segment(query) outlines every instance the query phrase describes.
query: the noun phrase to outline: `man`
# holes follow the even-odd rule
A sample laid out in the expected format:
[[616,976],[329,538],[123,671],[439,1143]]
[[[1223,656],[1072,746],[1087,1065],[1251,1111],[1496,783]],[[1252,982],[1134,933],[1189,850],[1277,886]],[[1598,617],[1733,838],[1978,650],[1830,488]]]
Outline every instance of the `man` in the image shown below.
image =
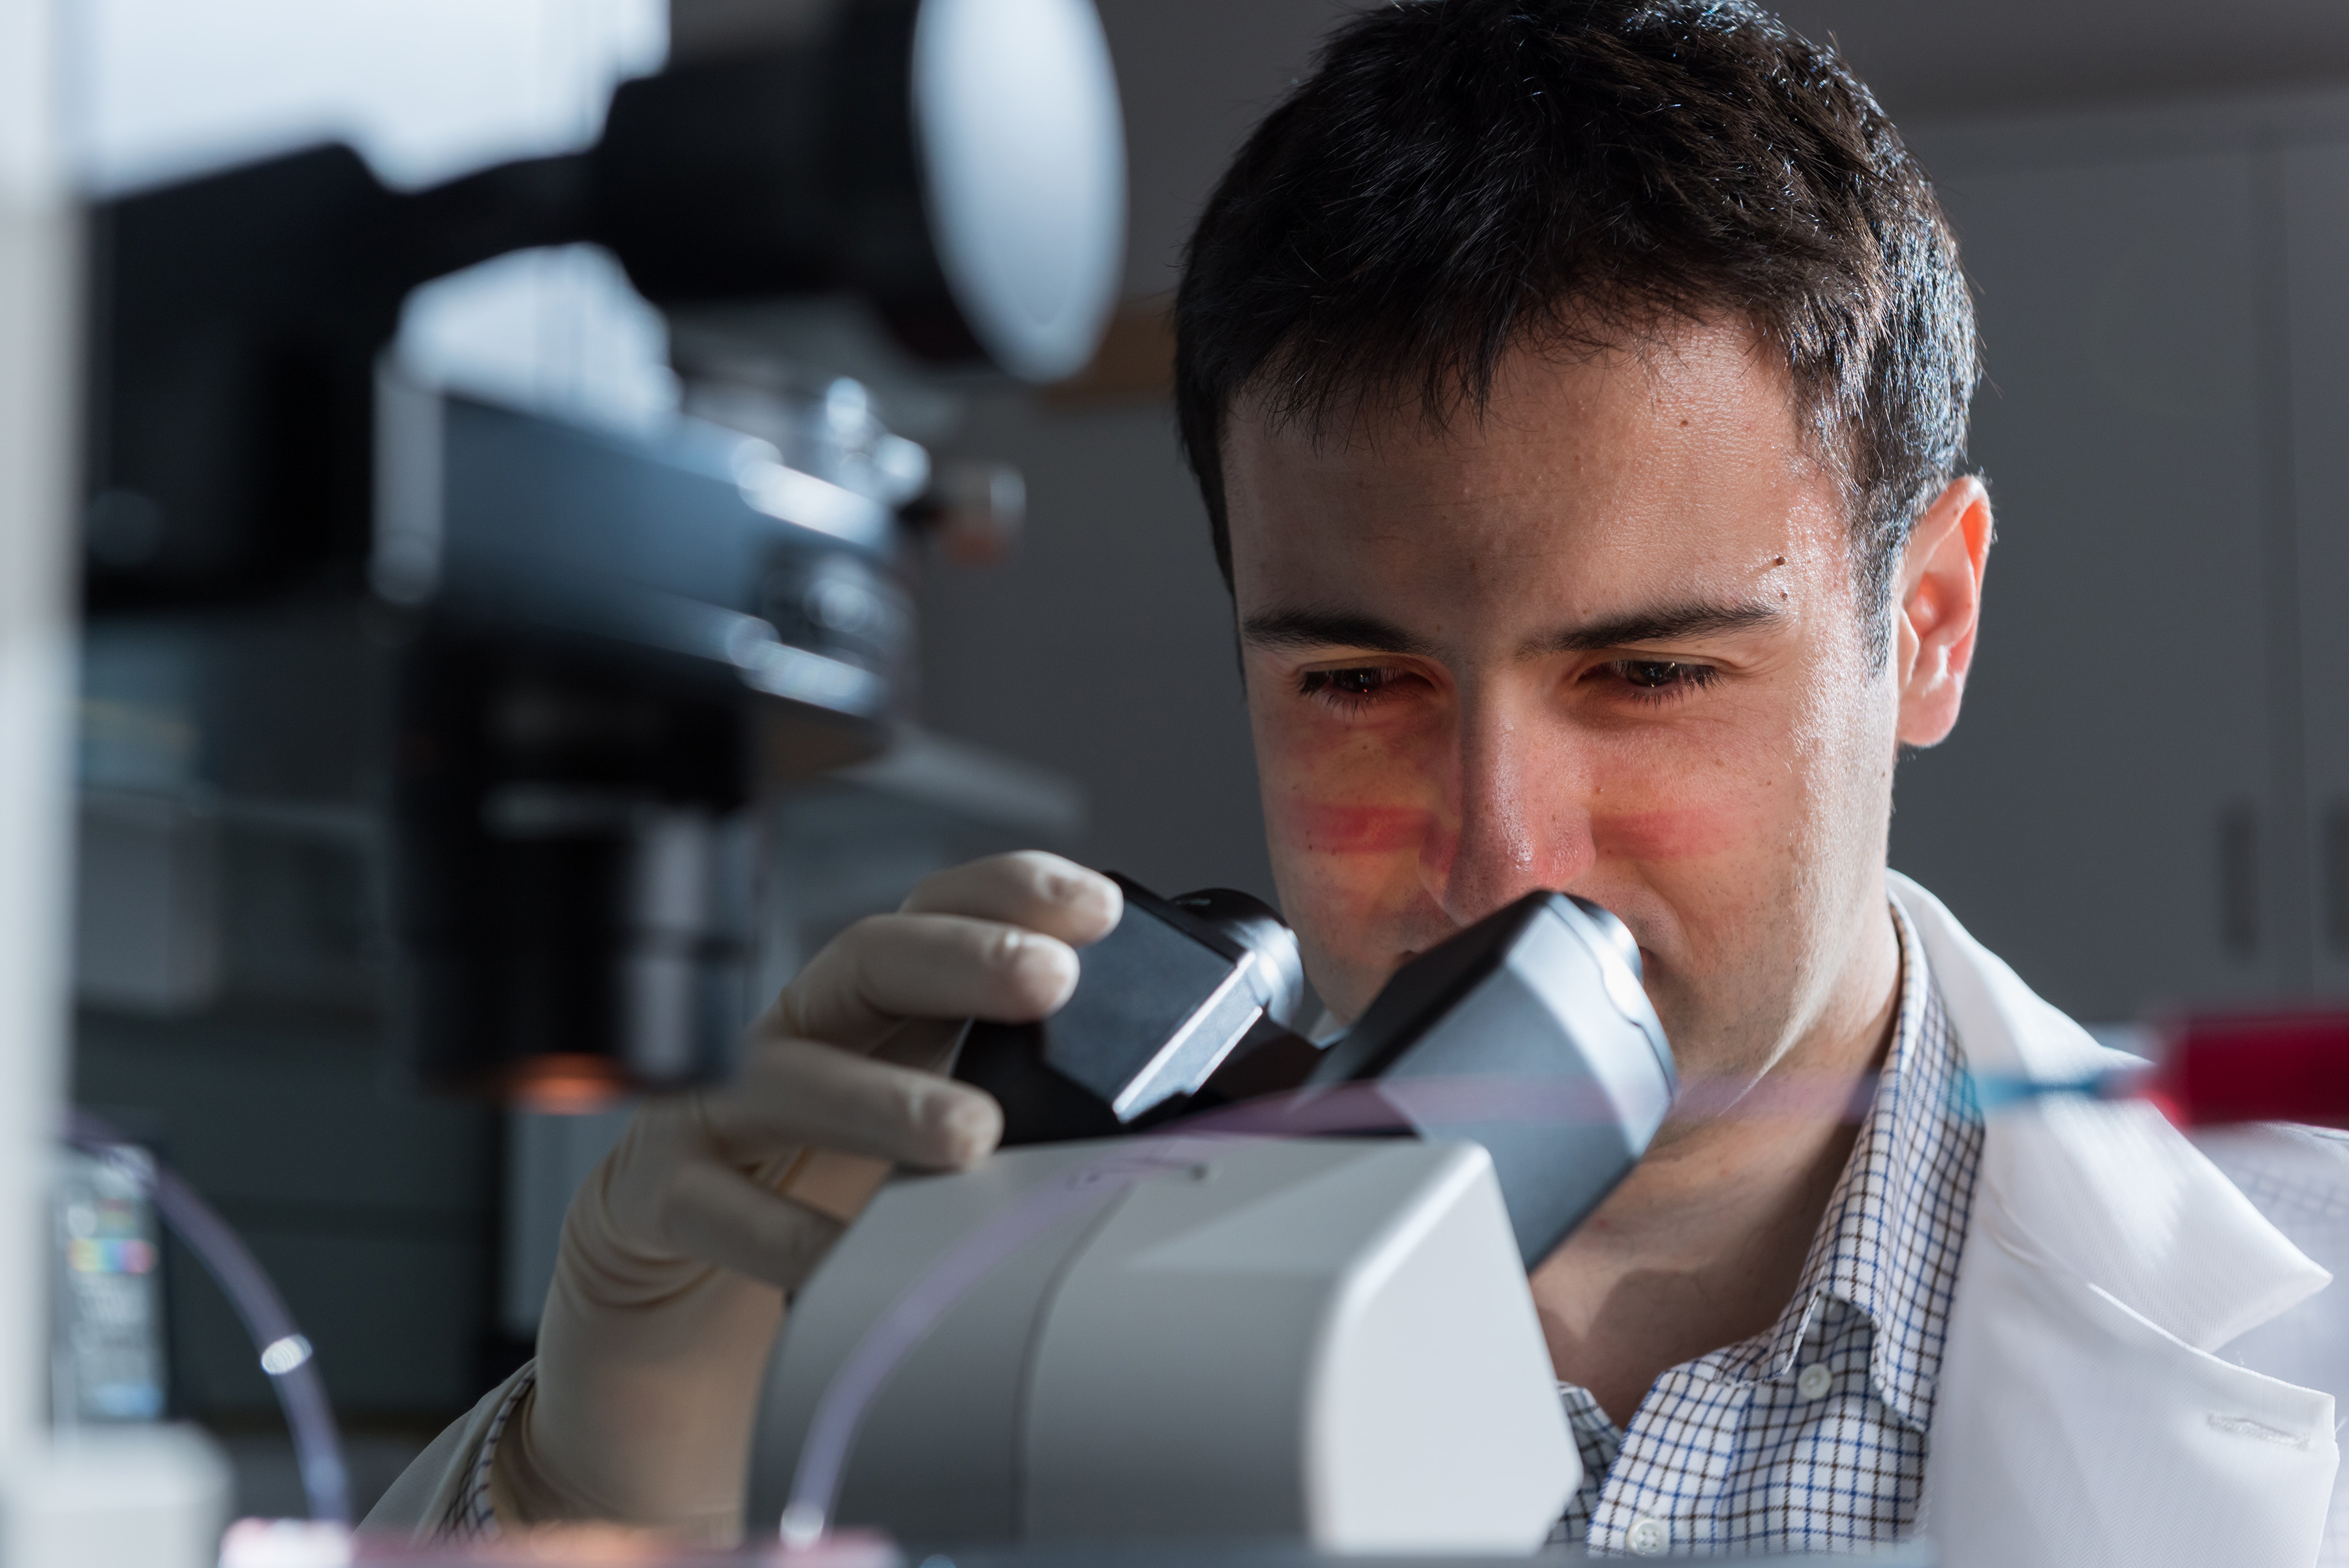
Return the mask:
[[[1930,189],[1868,92],[1834,59],[1737,0],[1416,0],[1363,14],[1245,147],[1199,223],[1179,300],[1179,414],[1233,595],[1276,878],[1319,992],[1343,1022],[1410,956],[1534,888],[1565,888],[1604,903],[1628,923],[1690,1092],[1635,1174],[1531,1279],[1588,1476],[1559,1532],[1610,1552],[1850,1548],[1930,1531],[1952,1563],[2310,1561],[2336,1464],[2331,1398],[2261,1377],[2210,1353],[2326,1282],[2211,1167],[2146,1109],[2064,1104],[1983,1122],[1969,1074],[2075,1076],[2100,1056],[1920,890],[1885,871],[1895,756],[1951,732],[1971,658],[1992,520],[1983,485],[1958,471],[1976,358],[1970,300]],[[770,1012],[739,1085],[647,1109],[574,1205],[535,1364],[437,1444],[378,1516],[429,1530],[595,1516],[723,1536],[734,1529],[752,1392],[784,1302],[840,1228],[773,1188],[809,1146],[939,1168],[982,1158],[1000,1124],[986,1097],[917,1069],[936,1036],[904,1021],[1047,1013],[1119,910],[1112,884],[1050,857],[1012,857],[947,872],[820,954]],[[1816,1090],[1878,1079],[1863,1117]]]

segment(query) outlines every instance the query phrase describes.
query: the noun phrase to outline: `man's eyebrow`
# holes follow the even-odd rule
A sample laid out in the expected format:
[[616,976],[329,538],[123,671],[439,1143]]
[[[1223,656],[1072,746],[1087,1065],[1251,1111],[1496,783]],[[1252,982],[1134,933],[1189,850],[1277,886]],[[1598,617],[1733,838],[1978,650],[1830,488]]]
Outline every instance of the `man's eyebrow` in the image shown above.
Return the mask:
[[1256,646],[1292,651],[1309,651],[1314,649],[1341,647],[1409,656],[1432,657],[1435,651],[1433,643],[1369,614],[1308,607],[1292,607],[1249,616],[1242,625],[1244,640]]
[[[1591,651],[1640,643],[1678,640],[1749,629],[1778,622],[1784,612],[1765,601],[1735,604],[1699,603],[1651,607],[1580,626],[1563,628],[1535,639],[1526,649],[1526,656]],[[1340,647],[1415,657],[1434,657],[1435,644],[1387,621],[1365,613],[1293,607],[1251,616],[1242,624],[1243,640],[1257,646],[1296,652]]]
[[1634,644],[1671,641],[1717,635],[1772,625],[1784,618],[1780,607],[1759,600],[1735,604],[1697,603],[1655,607],[1579,626],[1563,628],[1535,639],[1526,651],[1531,655],[1595,651]]

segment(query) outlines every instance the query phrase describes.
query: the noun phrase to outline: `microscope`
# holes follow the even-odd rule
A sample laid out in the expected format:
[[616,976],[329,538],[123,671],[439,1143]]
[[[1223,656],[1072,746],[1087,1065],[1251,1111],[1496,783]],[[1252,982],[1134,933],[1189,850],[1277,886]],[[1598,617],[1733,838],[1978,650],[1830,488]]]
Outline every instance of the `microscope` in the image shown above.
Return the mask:
[[842,1525],[879,1527],[897,1541],[956,1546],[1171,1539],[1198,1542],[1298,1542],[1328,1552],[1528,1552],[1541,1544],[1581,1476],[1525,1279],[1630,1170],[1663,1121],[1678,1080],[1630,931],[1603,908],[1560,893],[1531,893],[1403,965],[1347,1033],[1320,1045],[1292,1032],[1301,978],[1294,936],[1263,905],[1225,889],[1163,899],[1124,878],[1124,918],[1081,957],[1077,992],[1058,1013],[1036,1025],[970,1024],[952,1068],[1004,1105],[1007,1148],[967,1175],[899,1177],[882,1189],[791,1306],[762,1389],[744,1532],[802,1545]]

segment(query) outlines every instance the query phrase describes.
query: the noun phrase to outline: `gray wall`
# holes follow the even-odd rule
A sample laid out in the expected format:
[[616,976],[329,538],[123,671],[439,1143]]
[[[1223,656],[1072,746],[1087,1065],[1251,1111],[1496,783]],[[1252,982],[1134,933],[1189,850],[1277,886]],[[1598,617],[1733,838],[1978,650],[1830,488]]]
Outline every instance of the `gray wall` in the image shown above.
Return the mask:
[[[1798,32],[1836,43],[1896,117],[1939,119],[2349,81],[2349,9],[2324,0],[1971,0],[1964,5],[1920,5],[1899,0],[1787,0],[1775,8]],[[1288,83],[1306,70],[1319,36],[1363,0],[1100,0],[1126,101],[1135,202],[1128,286],[1136,297],[1166,289],[1189,222],[1231,150]]]
[[2349,100],[2337,94],[2298,106],[2271,95],[2247,109],[2149,112],[2142,108],[1921,133],[1974,283],[1992,377],[1976,399],[1970,459],[1989,479],[2001,525],[1966,715],[1951,740],[1901,767],[1893,864],[1920,877],[2046,996],[2079,1017],[2121,1019],[2166,1004],[2242,1004],[2339,986],[2318,940],[2344,894],[2313,885],[2312,804],[2338,799],[2344,775],[2313,761],[2336,746],[2349,721],[2329,656],[2308,638],[2343,597],[2343,572],[2311,549],[2341,535],[2340,488],[2309,473],[2309,459],[2338,445],[2339,411],[2349,391],[2338,313],[2309,307],[2337,293],[2338,243],[2303,233],[2342,208],[2339,147],[2349,134]]
[[1201,886],[1233,886],[1268,897],[1270,890],[1227,599],[1211,557],[1203,510],[1175,452],[1169,414],[1157,405],[1065,413],[1006,397],[977,408],[959,445],[1019,462],[1030,480],[1029,535],[1012,561],[987,572],[936,571],[926,594],[924,715],[936,728],[1059,770],[1083,784],[1091,801],[1092,828],[1078,852],[1168,894]]
[[1963,5],[1919,5],[1898,0],[1788,0],[1775,7],[1790,25],[1813,38],[1833,38],[1896,118],[1946,117],[2173,99],[2283,87],[2311,87],[2349,78],[2349,11],[2323,0],[1972,0]]

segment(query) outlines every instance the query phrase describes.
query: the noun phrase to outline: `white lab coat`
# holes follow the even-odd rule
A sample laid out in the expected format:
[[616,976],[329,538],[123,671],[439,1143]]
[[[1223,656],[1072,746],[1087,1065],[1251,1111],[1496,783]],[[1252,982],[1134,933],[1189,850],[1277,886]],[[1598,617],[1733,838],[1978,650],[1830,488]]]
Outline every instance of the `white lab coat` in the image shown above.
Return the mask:
[[[1924,1526],[1948,1568],[2060,1568],[2307,1564],[2317,1560],[2338,1463],[2333,1396],[2274,1379],[2223,1358],[2228,1343],[2310,1298],[2331,1280],[2277,1231],[2217,1168],[2148,1106],[2051,1098],[1989,1119],[1969,1236],[1961,1258],[1928,1449]],[[2029,990],[1923,889],[1896,874],[1891,888],[1916,927],[1964,1056],[1974,1072],[2072,1079],[2119,1059]]]

